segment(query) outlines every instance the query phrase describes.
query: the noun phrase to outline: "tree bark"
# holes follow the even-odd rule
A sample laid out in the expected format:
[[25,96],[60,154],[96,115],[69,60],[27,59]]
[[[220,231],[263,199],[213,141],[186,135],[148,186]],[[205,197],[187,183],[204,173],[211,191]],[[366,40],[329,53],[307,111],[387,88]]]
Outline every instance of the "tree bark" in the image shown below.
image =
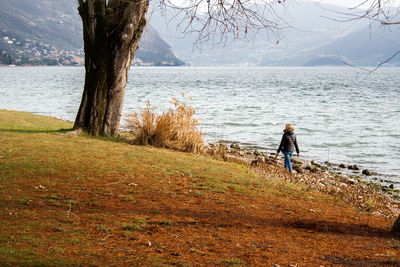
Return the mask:
[[131,63],[146,23],[146,16],[149,0],[109,0],[107,4],[106,0],[78,0],[79,4],[78,10],[83,22],[83,33],[85,57],[85,83],[80,106],[75,120],[74,129],[81,129],[95,135],[113,136],[117,134],[122,110],[126,84]]

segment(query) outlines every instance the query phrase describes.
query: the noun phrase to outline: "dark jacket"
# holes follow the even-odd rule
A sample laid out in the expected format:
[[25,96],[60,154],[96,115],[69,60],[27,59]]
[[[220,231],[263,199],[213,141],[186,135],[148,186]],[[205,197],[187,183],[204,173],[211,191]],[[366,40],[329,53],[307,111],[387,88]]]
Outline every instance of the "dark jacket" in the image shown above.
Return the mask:
[[297,143],[296,136],[293,131],[289,131],[291,132],[286,132],[283,134],[281,142],[277,152],[278,154],[280,151],[287,152],[294,152],[296,149],[297,154],[299,154],[299,149]]

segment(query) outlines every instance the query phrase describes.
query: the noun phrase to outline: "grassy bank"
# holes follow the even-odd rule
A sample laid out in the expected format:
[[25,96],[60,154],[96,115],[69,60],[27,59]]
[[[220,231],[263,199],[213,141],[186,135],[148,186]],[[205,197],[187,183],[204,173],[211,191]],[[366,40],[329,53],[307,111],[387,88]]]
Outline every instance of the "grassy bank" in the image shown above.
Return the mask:
[[263,179],[242,165],[215,160],[201,156],[142,146],[134,146],[115,140],[73,134],[67,131],[73,125],[56,119],[19,112],[0,110],[0,264],[8,266],[23,265],[102,265],[187,266],[268,266],[272,264],[307,266],[334,265],[378,265],[397,266],[400,261],[400,238],[388,233],[393,221],[362,211],[329,196],[313,191],[308,187],[291,184],[272,177]]

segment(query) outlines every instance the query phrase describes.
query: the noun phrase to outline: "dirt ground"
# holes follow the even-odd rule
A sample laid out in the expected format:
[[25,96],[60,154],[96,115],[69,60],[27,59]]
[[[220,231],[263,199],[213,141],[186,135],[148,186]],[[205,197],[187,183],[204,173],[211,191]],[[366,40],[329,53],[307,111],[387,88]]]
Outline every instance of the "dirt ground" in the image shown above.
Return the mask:
[[[108,184],[100,185],[96,183],[83,181],[78,187],[73,188],[67,183],[57,185],[57,192],[63,192],[52,199],[66,204],[60,206],[43,197],[29,203],[27,209],[37,218],[48,223],[37,225],[36,230],[49,235],[48,240],[66,239],[74,235],[79,241],[61,244],[46,242],[37,250],[44,255],[55,253],[76,263],[104,266],[123,265],[164,266],[269,266],[275,264],[282,266],[399,266],[400,245],[399,236],[389,233],[392,220],[358,211],[339,201],[335,201],[317,193],[291,192],[291,187],[279,186],[265,196],[256,194],[247,195],[234,189],[220,193],[210,192],[194,186],[192,177],[181,177],[177,175],[166,192],[154,190],[146,179],[135,179],[134,183],[127,181],[110,180]],[[28,224],[33,218],[25,213],[16,216]],[[28,198],[35,199],[35,194],[51,188],[39,189],[34,191]],[[132,199],[125,192],[135,192]],[[65,195],[72,196],[72,200],[63,199]],[[35,232],[27,234],[35,237]],[[23,247],[30,244],[22,242]]]

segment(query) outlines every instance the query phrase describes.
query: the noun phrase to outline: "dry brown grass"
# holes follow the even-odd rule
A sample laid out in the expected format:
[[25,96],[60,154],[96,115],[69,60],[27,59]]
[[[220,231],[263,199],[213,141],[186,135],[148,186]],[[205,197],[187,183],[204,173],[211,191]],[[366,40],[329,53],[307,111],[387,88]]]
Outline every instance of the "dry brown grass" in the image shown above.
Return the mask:
[[127,124],[125,127],[135,138],[134,144],[149,145],[157,147],[163,147],[185,152],[200,153],[204,153],[204,145],[203,136],[199,120],[194,118],[195,110],[184,102],[179,102],[176,98],[172,98],[174,107],[161,114],[156,114],[156,108],[151,107],[150,103],[148,100],[146,107],[141,109],[139,113],[134,113],[128,114],[126,120]]

